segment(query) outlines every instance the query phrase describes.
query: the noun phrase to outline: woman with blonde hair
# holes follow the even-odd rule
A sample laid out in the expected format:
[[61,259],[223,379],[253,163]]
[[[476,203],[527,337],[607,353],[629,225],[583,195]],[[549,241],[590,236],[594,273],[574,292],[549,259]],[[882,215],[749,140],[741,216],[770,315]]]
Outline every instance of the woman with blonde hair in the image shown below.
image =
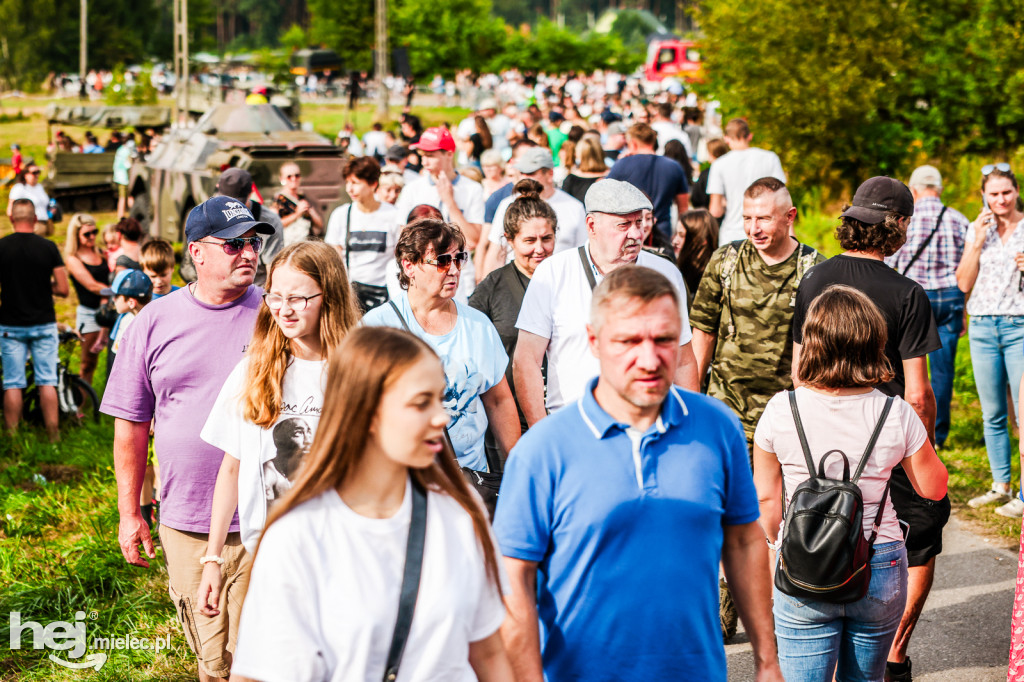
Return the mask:
[[[227,586],[221,586],[221,553],[225,543],[242,543],[250,554],[254,552],[270,507],[296,481],[318,425],[324,398],[327,363],[348,331],[359,322],[358,304],[347,281],[342,261],[335,248],[320,242],[299,242],[283,249],[269,266],[266,290],[246,356],[229,375],[200,435],[204,440],[225,452],[216,482],[204,570],[196,600],[200,612],[208,616],[218,615]],[[230,526],[237,505],[240,535]]]
[[75,213],[69,221],[64,250],[67,270],[78,299],[75,328],[82,338],[80,375],[88,383],[92,382],[99,354],[105,343],[106,332],[96,321],[95,316],[103,300],[99,293],[108,286],[110,272],[106,259],[96,244],[99,232],[95,218],[89,214]]
[[584,135],[579,141],[575,148],[576,165],[561,183],[561,189],[583,203],[587,191],[595,182],[608,174],[609,169],[605,161],[599,138],[595,135]]
[[363,326],[351,332],[329,362],[328,382],[332,389],[324,403],[321,424],[298,481],[270,517],[258,550],[241,621],[232,679],[347,680],[391,679],[511,682],[513,674],[498,631],[504,619],[499,558],[483,507],[464,479],[443,434],[449,419],[442,403],[447,383],[441,363],[428,344],[403,330]]

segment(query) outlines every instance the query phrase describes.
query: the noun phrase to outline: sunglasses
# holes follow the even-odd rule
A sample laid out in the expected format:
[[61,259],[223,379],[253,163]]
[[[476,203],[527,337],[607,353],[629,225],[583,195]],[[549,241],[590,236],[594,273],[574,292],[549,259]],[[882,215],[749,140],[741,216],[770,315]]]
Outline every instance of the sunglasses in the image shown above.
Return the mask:
[[90,237],[94,237],[98,234],[98,230],[91,230],[89,231],[85,231],[80,233],[80,236],[86,238]]
[[439,256],[435,259],[423,259],[424,264],[431,264],[437,266],[437,271],[443,273],[449,270],[454,260],[460,271],[469,260],[469,253],[465,251],[461,251],[454,254],[444,254]]
[[988,164],[982,167],[981,172],[983,176],[989,176],[993,171],[998,170],[1004,173],[1011,173],[1011,168],[1010,164],[1003,162],[1005,163]]
[[29,175],[35,175],[37,176],[41,174],[41,170],[36,169],[38,170],[31,171],[27,171],[26,174]]
[[232,256],[239,254],[244,249],[247,244],[251,246],[254,253],[258,254],[262,248],[263,242],[263,238],[256,236],[251,237],[240,237],[228,239],[223,242],[213,242],[197,240],[198,243],[218,245],[222,247],[225,254]]

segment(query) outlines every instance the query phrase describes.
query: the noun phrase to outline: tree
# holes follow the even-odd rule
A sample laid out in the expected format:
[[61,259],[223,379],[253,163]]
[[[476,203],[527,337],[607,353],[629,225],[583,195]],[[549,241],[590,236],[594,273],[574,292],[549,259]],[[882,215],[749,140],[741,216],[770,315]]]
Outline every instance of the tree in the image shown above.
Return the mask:
[[492,14],[492,0],[451,0],[440,4],[433,0],[395,0],[390,19],[392,45],[407,47],[412,71],[417,78],[428,77],[436,72],[450,76],[459,68],[468,68],[480,71],[502,50],[506,35],[503,22]]

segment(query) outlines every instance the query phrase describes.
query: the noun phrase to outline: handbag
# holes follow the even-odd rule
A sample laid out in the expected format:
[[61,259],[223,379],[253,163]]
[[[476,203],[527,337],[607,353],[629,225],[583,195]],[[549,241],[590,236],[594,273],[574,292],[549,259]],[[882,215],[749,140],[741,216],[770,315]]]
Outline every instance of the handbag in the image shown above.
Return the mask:
[[345,259],[346,274],[350,276],[350,285],[359,302],[364,314],[375,308],[389,301],[389,297],[387,287],[367,284],[351,280],[349,255],[351,250],[351,224],[352,206],[350,202],[346,216]]
[[[857,484],[891,409],[893,398],[888,398],[852,479],[848,457],[841,450],[833,449],[825,454],[816,469],[807,441],[793,390],[788,395],[797,432],[810,477],[795,489],[787,509],[774,584],[781,592],[794,597],[835,604],[846,604],[858,601],[866,595],[870,584],[873,548],[890,488],[887,482],[876,513],[870,537],[865,539],[863,528],[864,505],[861,490]],[[843,479],[828,479],[825,474],[825,465],[830,456],[838,453],[843,461]]]
[[[468,467],[460,467],[464,477],[471,486],[475,489],[482,499],[488,512],[489,517],[493,522],[502,477],[502,473],[488,472],[475,470]],[[390,300],[388,302],[398,317],[404,329],[409,333],[413,333],[394,301]],[[455,450],[447,426],[444,429],[444,437],[450,452],[455,456]]]
[[95,314],[95,321],[98,326],[110,329],[114,326],[119,316],[113,301],[113,296],[100,305]]
[[412,516],[410,524],[398,612],[391,642],[389,648],[383,682],[393,682],[397,679],[398,670],[411,627],[420,580],[425,542],[425,533],[427,497],[426,492],[415,477],[411,477],[412,489]]

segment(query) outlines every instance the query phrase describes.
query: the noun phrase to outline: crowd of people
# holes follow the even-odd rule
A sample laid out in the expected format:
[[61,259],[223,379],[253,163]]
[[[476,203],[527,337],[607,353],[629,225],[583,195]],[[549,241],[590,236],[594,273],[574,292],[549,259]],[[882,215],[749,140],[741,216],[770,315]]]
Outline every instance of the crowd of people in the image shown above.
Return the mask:
[[[16,429],[28,354],[42,395],[52,391],[56,348],[52,295],[77,294],[83,377],[92,378],[102,348],[110,352],[103,412],[113,417],[120,548],[129,564],[148,567],[160,538],[173,602],[202,679],[458,679],[517,680],[726,679],[727,603],[743,620],[761,680],[911,680],[910,640],[929,594],[950,506],[941,452],[949,433],[955,351],[967,316],[993,485],[969,504],[1021,519],[1024,500],[1011,478],[1008,423],[1024,370],[1024,229],[1016,176],[1006,163],[984,167],[979,184],[987,206],[973,222],[943,203],[939,170],[923,165],[907,181],[875,176],[860,185],[834,233],[843,253],[829,259],[795,238],[796,210],[778,156],[752,146],[753,132],[742,118],[718,128],[713,111],[672,92],[644,107],[617,78],[522,78],[514,74],[489,85],[495,95],[459,124],[424,129],[411,114],[391,140],[380,127],[349,140],[341,179],[350,201],[323,215],[302,191],[302,160],[282,165],[280,193],[261,202],[248,171],[228,167],[217,180],[217,193],[187,216],[181,290],[170,286],[176,256],[167,241],[148,240],[131,217],[102,232],[91,215],[72,216],[63,255],[40,234],[34,202],[15,197],[7,210],[16,232],[0,241],[0,324],[6,425]],[[1024,680],[1024,620],[1014,616],[1009,679]],[[841,504],[845,532],[826,534],[837,518],[806,502],[808,490]],[[55,410],[46,427],[58,438]]]

